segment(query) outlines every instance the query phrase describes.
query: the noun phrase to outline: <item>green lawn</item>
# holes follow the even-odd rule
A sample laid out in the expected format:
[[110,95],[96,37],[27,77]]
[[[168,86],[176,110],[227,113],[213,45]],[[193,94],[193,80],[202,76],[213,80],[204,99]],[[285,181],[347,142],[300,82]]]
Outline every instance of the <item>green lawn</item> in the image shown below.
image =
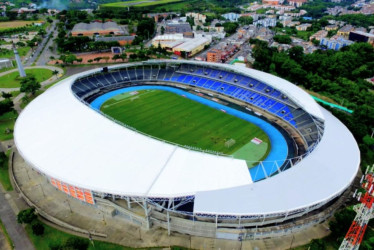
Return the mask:
[[[12,132],[14,128],[15,121],[17,117],[17,113],[15,112],[10,112],[6,113],[1,116],[0,117],[0,141],[3,141],[13,139],[13,134]],[[11,130],[10,133],[7,133],[6,129],[10,129]]]
[[[72,237],[72,235],[58,230],[54,228],[43,223],[45,227],[44,236],[35,236],[32,232],[31,226],[29,225],[26,226],[26,231],[33,244],[37,250],[48,250],[52,248],[49,246],[56,246],[64,244],[68,238]],[[108,250],[120,250],[141,249],[166,249],[163,247],[139,248],[135,248],[127,247],[111,243],[95,240],[94,241],[94,245],[90,244],[88,249],[91,250],[103,249]],[[176,246],[172,246],[171,249],[174,250],[186,250],[187,248],[180,247]]]
[[[0,69],[0,73],[5,72],[16,68],[14,67],[10,67],[12,68],[6,68]],[[15,63],[15,61],[13,61],[13,66]]]
[[[28,235],[36,249],[41,250],[49,250],[50,246],[54,246],[61,245],[70,237],[72,237],[72,235],[58,230],[43,223],[45,227],[45,231],[43,236],[35,236],[32,232],[31,226],[29,225],[26,226],[26,231]],[[98,249],[119,250],[126,250],[132,248],[129,248],[114,244],[94,240],[94,248],[91,243],[88,249]]]
[[[16,88],[20,87],[20,82],[19,73],[20,72],[17,71],[4,75],[0,77],[0,88]],[[53,72],[51,70],[47,69],[40,68],[36,68],[34,69],[26,69],[25,71],[27,75],[29,74],[33,74],[36,78],[37,81],[41,83],[42,82],[52,77]]]
[[[14,58],[14,54],[13,50],[7,50],[3,51],[0,51],[0,58]],[[29,51],[32,48],[25,46],[27,47],[21,47],[17,48],[19,54],[21,58],[25,56],[26,56],[26,55]]]
[[[6,191],[11,191],[13,190],[13,186],[11,184],[8,169],[9,169],[8,165],[8,161],[6,161],[3,166],[0,166],[0,182],[3,187]],[[9,159],[10,152],[9,150],[6,154]]]
[[144,7],[161,5],[178,2],[183,1],[181,0],[133,0],[129,1],[121,2],[116,2],[112,3],[102,4],[101,7],[110,7],[108,8],[115,7],[126,7],[126,8],[131,6],[134,7]]
[[[134,95],[128,93],[124,93],[111,98],[102,105],[101,110],[108,115],[121,122],[135,128],[140,131],[164,140],[180,144],[223,153],[231,155],[245,146],[255,137],[259,138],[265,143],[270,146],[269,139],[265,132],[255,125],[241,119],[225,113],[171,92],[158,90],[143,90]],[[262,159],[269,151],[261,149],[264,153],[257,155],[254,159],[253,154],[240,152],[240,158],[252,161]],[[228,140],[235,141],[229,148],[225,144]]]

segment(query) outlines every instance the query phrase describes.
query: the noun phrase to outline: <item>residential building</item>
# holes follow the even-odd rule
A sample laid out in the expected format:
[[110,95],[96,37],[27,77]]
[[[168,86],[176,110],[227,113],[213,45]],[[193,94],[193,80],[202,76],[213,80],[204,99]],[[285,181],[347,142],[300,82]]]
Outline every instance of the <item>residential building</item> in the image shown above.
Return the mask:
[[306,23],[296,26],[296,30],[301,31],[305,31],[310,27],[313,25],[309,23]]
[[293,17],[284,15],[285,16],[280,16],[279,19],[283,26],[287,26],[288,24],[292,22]]
[[206,17],[207,19],[206,15],[200,14],[201,13],[188,12],[190,13],[186,13],[186,17],[193,17],[195,20],[195,22],[198,21],[202,23],[203,25],[206,21]]
[[222,51],[217,49],[212,49],[207,52],[207,62],[222,62]]
[[289,5],[291,5],[295,7],[301,7],[305,2],[306,4],[307,0],[288,0]]
[[225,13],[227,14],[223,14],[222,17],[223,17],[227,20],[232,21],[232,22],[237,21],[240,16],[239,14],[235,13]]
[[353,44],[355,42],[346,39],[342,37],[340,37],[335,39],[329,38],[331,39],[326,38],[322,38],[320,42],[320,45],[323,45],[327,47],[327,49],[339,50],[343,47]]
[[344,26],[340,29],[338,30],[337,35],[342,36],[348,38],[350,32],[354,30],[354,27],[351,25],[346,25]]
[[262,0],[263,4],[275,5],[279,5],[279,0],[263,0],[263,2]]
[[261,19],[257,21],[256,20],[253,24],[257,26],[270,27],[275,27],[276,25],[276,19],[274,18],[264,18],[266,19]]
[[339,27],[337,25],[333,24],[331,25],[329,25],[325,26],[325,30],[330,31],[337,30]]
[[317,32],[311,36],[310,35],[310,39],[309,37],[310,41],[312,41],[314,39],[319,41],[324,38],[328,35],[328,31],[324,30],[321,30]]

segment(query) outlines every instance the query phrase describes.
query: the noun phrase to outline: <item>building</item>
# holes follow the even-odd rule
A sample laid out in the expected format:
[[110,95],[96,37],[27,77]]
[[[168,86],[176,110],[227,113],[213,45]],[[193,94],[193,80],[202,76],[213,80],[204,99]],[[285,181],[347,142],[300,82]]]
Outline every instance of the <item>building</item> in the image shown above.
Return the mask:
[[203,50],[204,50],[205,46],[210,44],[212,42],[212,38],[210,35],[196,34],[195,33],[194,38],[188,38],[180,33],[175,34],[169,34],[157,36],[152,40],[152,45],[156,47],[160,46],[168,51],[172,52],[175,54],[180,55],[184,54],[188,57],[190,57]]
[[24,14],[22,13],[29,14],[36,13],[37,11],[37,9],[31,9],[23,7],[21,8],[17,8],[11,9],[11,12],[17,12],[19,14]]
[[209,62],[214,62],[219,63],[217,62],[222,62],[222,51],[217,49],[212,49],[207,52],[207,56],[206,61]]
[[262,0],[263,4],[274,5],[279,5],[279,0],[263,0],[263,2]]
[[276,19],[274,18],[264,18],[266,19],[261,19],[254,22],[253,24],[257,26],[268,27],[275,27],[276,25]]
[[310,36],[309,40],[311,41],[315,39],[316,40],[320,41],[321,39],[326,37],[328,34],[329,33],[325,30],[321,30],[317,32],[311,36]]
[[331,25],[329,25],[325,26],[325,30],[330,31],[337,30],[339,27],[337,25],[333,24]]
[[227,20],[231,21],[232,22],[238,21],[238,20],[240,16],[240,14],[234,13],[225,13],[227,14],[223,14],[222,17],[223,17]]
[[342,27],[342,28],[338,30],[337,34],[338,36],[342,36],[348,38],[350,32],[354,30],[354,27],[351,25],[346,25]]
[[301,7],[305,2],[306,4],[307,0],[288,0],[289,5],[291,5],[295,7]]
[[306,23],[296,26],[296,30],[301,31],[306,31],[308,28],[312,26],[312,25],[308,23]]
[[0,69],[11,68],[13,67],[13,64],[11,60],[6,58],[0,58]]
[[351,31],[349,35],[349,39],[350,41],[361,42],[365,42],[369,43],[374,46],[374,34],[369,33],[360,31]]
[[153,18],[155,21],[155,22],[159,22],[160,18],[167,19],[169,16],[173,16],[178,14],[175,12],[166,12],[164,13],[148,13],[143,15],[145,15],[149,18]]
[[[270,74],[251,69],[222,64],[215,64],[181,60],[150,60],[145,62],[139,62],[89,70],[64,79],[32,102],[19,116],[14,128],[15,152],[22,162],[25,171],[37,171],[40,177],[65,194],[57,204],[56,211],[70,197],[114,220],[122,220],[140,226],[145,230],[165,230],[203,237],[237,240],[250,240],[289,235],[327,220],[350,194],[349,190],[360,168],[360,153],[357,143],[347,127],[328,111],[317,104],[310,95],[290,82]],[[266,127],[268,134],[280,139],[270,150],[276,150],[275,158],[267,159],[249,170],[245,160],[225,156],[168,143],[148,136],[114,122],[95,110],[102,104],[97,102],[87,105],[87,98],[94,97],[106,101],[103,95],[115,89],[126,93],[140,89],[160,88],[164,86],[150,86],[150,82],[168,87],[168,91],[203,102],[234,115],[241,113],[243,117]],[[284,136],[296,139],[289,142],[306,148],[295,156],[288,156],[288,146]],[[233,108],[210,100],[208,93],[229,103],[238,103]],[[249,116],[245,108],[257,111]],[[280,133],[282,125],[288,129]],[[244,107],[240,111],[235,108],[240,106]]]
[[118,45],[124,46],[128,44],[132,44],[132,43],[135,38],[135,36],[115,36],[111,37],[97,37],[96,36],[95,41],[110,42],[116,41],[120,44]]
[[172,48],[173,53],[182,57],[184,53],[186,57],[191,57],[198,53],[199,52],[205,49],[205,46],[208,46],[212,41],[212,40],[211,36],[197,36],[194,38],[186,40],[182,43]]
[[188,12],[187,14],[186,12],[186,17],[191,17],[195,19],[195,22],[197,22],[197,21],[202,23],[203,25],[206,21],[206,17],[207,19],[206,15],[200,14],[201,13]]
[[320,45],[326,46],[328,50],[329,49],[336,50],[336,51],[341,49],[343,47],[348,46],[354,43],[355,42],[342,38],[344,37],[339,37],[337,38],[329,38],[331,39],[326,38],[322,38],[320,41]]
[[165,27],[165,34],[170,34],[181,33],[192,32],[192,31],[191,27],[189,23],[179,23],[169,22],[171,23],[167,23]]
[[284,15],[285,16],[280,16],[279,19],[280,21],[284,27],[288,25],[288,24],[292,22],[293,17]]
[[125,35],[125,33],[123,29],[114,22],[110,21],[111,22],[105,22],[103,23],[99,22],[83,23],[79,23],[74,26],[71,32],[72,37],[73,36],[86,36],[91,37],[95,36],[116,35]]

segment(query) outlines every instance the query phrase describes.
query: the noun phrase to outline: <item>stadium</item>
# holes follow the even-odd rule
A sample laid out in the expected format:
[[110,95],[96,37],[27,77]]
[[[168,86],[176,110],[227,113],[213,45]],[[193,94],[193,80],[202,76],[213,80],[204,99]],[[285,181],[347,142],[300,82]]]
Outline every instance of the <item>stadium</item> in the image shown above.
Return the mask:
[[92,70],[77,74],[63,80],[30,103],[20,115],[16,123],[14,135],[18,152],[29,166],[44,176],[57,189],[91,206],[102,206],[110,202],[116,205],[111,214],[146,228],[161,227],[173,231],[199,236],[232,239],[253,239],[285,235],[321,222],[330,216],[340,203],[343,193],[347,193],[359,169],[360,153],[355,139],[346,127],[328,111],[321,107],[304,91],[288,81],[263,72],[231,65],[178,60],[150,60],[142,62],[124,64]]

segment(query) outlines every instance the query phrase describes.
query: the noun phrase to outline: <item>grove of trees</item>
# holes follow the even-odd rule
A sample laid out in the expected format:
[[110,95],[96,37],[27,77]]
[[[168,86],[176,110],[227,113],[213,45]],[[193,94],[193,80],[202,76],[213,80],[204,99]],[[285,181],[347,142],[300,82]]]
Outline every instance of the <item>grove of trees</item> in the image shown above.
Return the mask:
[[253,55],[255,61],[253,65],[254,68],[279,76],[305,88],[322,94],[332,99],[350,109],[354,110],[354,114],[349,114],[335,110],[331,110],[350,130],[353,134],[359,145],[361,153],[362,165],[365,166],[374,162],[374,140],[368,139],[370,136],[374,127],[374,102],[373,85],[364,79],[374,76],[374,49],[369,43],[357,43],[343,48],[339,51],[327,50],[326,51],[318,50],[310,54],[304,54],[302,47],[294,47],[286,52],[280,52],[273,48],[269,48],[267,44],[261,41],[255,40],[250,40],[254,44]]

